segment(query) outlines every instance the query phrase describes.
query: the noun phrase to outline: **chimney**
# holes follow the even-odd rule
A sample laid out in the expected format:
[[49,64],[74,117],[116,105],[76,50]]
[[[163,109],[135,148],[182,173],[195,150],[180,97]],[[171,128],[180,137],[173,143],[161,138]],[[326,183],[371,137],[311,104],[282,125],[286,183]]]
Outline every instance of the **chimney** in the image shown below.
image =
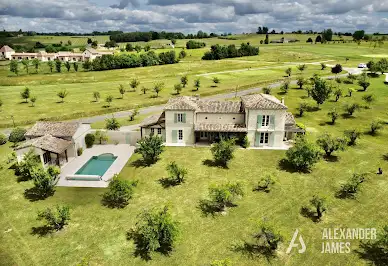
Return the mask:
[[285,104],[284,97],[281,98],[281,103],[284,105]]

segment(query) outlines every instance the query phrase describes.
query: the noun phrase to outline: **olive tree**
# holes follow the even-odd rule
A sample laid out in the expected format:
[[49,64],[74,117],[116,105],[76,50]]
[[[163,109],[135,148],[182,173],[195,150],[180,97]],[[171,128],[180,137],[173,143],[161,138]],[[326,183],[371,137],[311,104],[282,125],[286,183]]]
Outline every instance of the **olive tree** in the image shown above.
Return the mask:
[[162,82],[161,82],[154,84],[154,85],[153,89],[156,94],[156,98],[157,97],[159,96],[159,92],[163,90],[164,86],[164,83]]
[[325,152],[326,156],[330,157],[334,151],[340,150],[344,150],[345,144],[345,140],[341,138],[336,138],[332,136],[328,133],[324,133],[324,134],[318,137],[317,141],[316,141],[319,147]]
[[235,150],[235,140],[233,139],[221,139],[221,141],[212,145],[211,149],[210,149],[213,156],[214,162],[215,164],[223,167],[227,167],[228,162],[232,159],[233,159],[234,155],[233,154]]
[[130,85],[130,87],[133,89],[130,91],[135,92],[137,88],[140,84],[140,81],[135,78],[131,80]]
[[290,77],[292,73],[292,69],[290,67],[286,69],[285,72],[288,77]]
[[109,138],[106,132],[101,130],[97,130],[94,134],[95,136],[95,140],[100,144],[106,143],[109,139]]
[[216,211],[221,212],[225,212],[227,207],[235,206],[235,200],[240,197],[244,196],[244,192],[243,189],[242,184],[237,182],[238,183],[229,183],[221,185],[216,186],[216,185],[211,186],[209,189],[209,200],[208,204],[211,204],[212,208]]
[[297,84],[301,90],[302,88],[303,90],[303,86],[307,83],[307,81],[303,76],[299,76],[297,79]]
[[339,114],[335,108],[333,109],[326,114],[330,117],[331,121],[331,124],[334,125],[336,121],[339,116]]
[[110,118],[109,120],[109,118],[105,120],[106,122],[106,126],[104,127],[108,130],[118,130],[120,127],[121,126],[118,120],[114,117]]
[[350,116],[352,116],[353,115],[355,111],[360,109],[359,104],[355,103],[351,103],[353,104],[345,104],[344,107],[344,111]]
[[[310,218],[314,218],[317,220],[315,221],[320,221],[322,219],[323,213],[327,210],[326,199],[317,195],[314,195],[309,202],[310,202],[311,207],[309,206],[303,206],[302,208],[303,212],[307,212],[306,211],[313,217]],[[312,207],[315,210],[311,210]]]
[[57,93],[57,95],[60,99],[61,97],[61,102],[64,103],[64,99],[68,96],[68,93],[66,89],[64,89],[60,91]]
[[332,89],[330,85],[324,80],[318,77],[314,79],[314,85],[311,89],[311,94],[312,98],[316,101],[319,109],[319,105],[322,104],[329,98],[332,91]]
[[349,198],[353,199],[357,197],[356,196],[360,189],[361,184],[365,181],[367,175],[363,174],[359,174],[355,173],[348,179],[348,181],[342,184],[338,192],[337,191],[337,196],[341,198]]
[[27,87],[23,88],[25,89],[20,93],[22,99],[24,99],[27,104],[28,102],[29,97],[30,99],[31,92],[30,94],[30,89]]
[[369,131],[371,135],[376,135],[379,129],[380,130],[383,126],[383,122],[379,120],[375,120],[371,122],[370,127],[370,131]]
[[137,185],[137,181],[131,181],[122,179],[116,174],[111,181],[108,186],[108,190],[103,195],[102,201],[104,205],[113,208],[123,208],[129,204],[129,200],[133,197],[134,189]]
[[185,182],[185,178],[187,174],[187,169],[186,169],[183,167],[178,166],[176,162],[174,161],[167,165],[166,169],[169,175],[167,179],[164,181],[166,181],[171,185],[178,185],[184,182]]
[[139,146],[137,150],[137,152],[141,154],[145,163],[148,165],[150,165],[156,162],[159,158],[159,157],[164,150],[164,147],[162,138],[156,135],[152,135],[150,136],[146,136],[143,138],[138,142]]
[[48,208],[44,211],[40,211],[38,214],[37,220],[44,220],[46,223],[46,225],[49,229],[57,231],[61,230],[66,225],[67,225],[70,219],[70,208],[67,206],[57,206],[54,210],[50,208]]
[[185,76],[182,76],[180,80],[181,80],[181,83],[183,87],[184,89],[188,83],[188,79],[187,75],[183,75]]
[[174,220],[167,207],[160,210],[158,209],[144,210],[139,216],[135,226],[128,231],[128,238],[134,241],[136,248],[136,253],[141,255],[143,259],[151,260],[151,252],[159,252],[163,254],[168,254],[173,250],[175,242],[179,233],[178,222]]
[[108,95],[105,100],[107,103],[107,107],[110,107],[112,102],[113,102],[113,96],[112,95]]
[[364,95],[362,98],[362,100],[368,105],[365,107],[370,108],[370,104],[375,101],[375,99],[373,95],[371,94],[366,94],[368,95]]
[[182,90],[182,85],[179,83],[178,83],[174,85],[174,89],[177,95],[179,95]]
[[367,89],[370,85],[369,79],[368,78],[367,73],[363,73],[359,76],[358,81],[358,85],[362,87],[364,92],[365,91],[367,90]]
[[126,91],[124,85],[120,84],[119,87],[119,92],[121,95],[122,100],[124,97],[124,95]]
[[315,163],[319,161],[320,156],[320,152],[318,147],[314,143],[310,142],[304,137],[298,137],[295,142],[294,146],[287,150],[286,155],[286,162],[296,170],[301,171],[306,171],[310,170]]
[[356,140],[360,137],[361,133],[359,130],[355,129],[349,129],[351,130],[346,130],[344,133],[344,135],[348,142],[348,145],[351,146],[356,144]]
[[343,94],[343,91],[339,88],[338,89],[334,91],[334,96],[336,97],[335,100],[337,103],[339,99]]

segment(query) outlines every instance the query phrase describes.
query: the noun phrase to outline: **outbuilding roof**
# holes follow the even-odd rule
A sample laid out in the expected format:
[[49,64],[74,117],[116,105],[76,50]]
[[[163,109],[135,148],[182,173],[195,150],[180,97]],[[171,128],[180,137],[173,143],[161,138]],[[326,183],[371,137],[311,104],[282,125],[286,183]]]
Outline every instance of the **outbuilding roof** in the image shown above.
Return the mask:
[[29,147],[33,147],[59,154],[63,153],[72,143],[73,142],[69,141],[51,136],[52,135],[46,135],[44,136],[28,140],[18,145],[15,149],[16,150],[25,148]]
[[0,51],[3,52],[13,52],[14,50],[10,47],[8,45],[4,45],[4,46],[0,48]]
[[288,112],[286,114],[285,124],[288,125],[295,125],[296,123],[295,119],[292,113]]
[[25,135],[28,137],[38,137],[48,135],[61,138],[62,137],[72,137],[75,133],[79,127],[80,124],[76,122],[37,122],[34,126],[27,131]]

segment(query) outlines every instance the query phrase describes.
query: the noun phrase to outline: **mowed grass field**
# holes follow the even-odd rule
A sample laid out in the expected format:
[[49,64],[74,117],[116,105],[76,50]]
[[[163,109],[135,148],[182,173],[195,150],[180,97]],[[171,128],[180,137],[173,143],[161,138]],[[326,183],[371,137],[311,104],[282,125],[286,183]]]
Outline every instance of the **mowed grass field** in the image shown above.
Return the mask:
[[[79,72],[74,72],[73,67],[68,73],[64,66],[61,73],[51,73],[46,63],[41,64],[38,74],[31,65],[29,76],[20,64],[20,76],[16,76],[10,72],[7,62],[3,62],[0,66],[0,97],[3,102],[0,119],[0,127],[12,127],[11,115],[17,125],[27,125],[39,120],[62,120],[95,115],[117,111],[131,109],[137,106],[146,106],[164,103],[174,94],[173,88],[175,83],[179,83],[181,76],[188,75],[189,85],[182,91],[182,95],[193,95],[198,94],[203,96],[225,92],[230,92],[268,84],[284,79],[284,70],[291,66],[293,70],[292,78],[296,78],[298,72],[296,68],[299,64],[303,63],[327,61],[328,64],[340,63],[350,67],[355,67],[361,62],[367,62],[370,58],[364,56],[387,54],[387,46],[373,48],[367,43],[363,43],[359,46],[353,43],[339,44],[307,44],[303,41],[295,44],[280,44],[260,45],[260,52],[258,56],[229,59],[217,61],[202,61],[201,57],[213,43],[230,44],[239,44],[243,41],[249,41],[253,44],[258,44],[263,36],[259,35],[238,35],[236,40],[230,40],[214,38],[200,40],[209,44],[205,49],[187,50],[187,57],[181,60],[179,64],[131,69],[126,69],[96,72],[84,72],[80,66]],[[32,94],[38,98],[35,107],[24,103],[20,97],[20,93],[26,87],[30,88]],[[315,73],[330,75],[330,69],[321,72],[319,65],[308,65],[307,70],[302,74],[308,77]],[[156,99],[152,90],[156,82],[163,82],[166,86]],[[136,92],[129,92],[129,83],[134,77],[140,81],[140,85]],[[69,93],[64,103],[59,103],[57,92],[65,88]],[[128,90],[124,99],[120,99],[118,87],[122,83]],[[115,99],[109,108],[105,107],[105,98],[111,94]],[[94,91],[100,92],[101,96],[100,102],[94,102],[92,95]],[[200,90],[195,92],[193,84],[198,77],[201,81]],[[221,83],[215,86],[211,80],[215,77],[221,78]],[[145,96],[141,91],[142,86],[150,89]],[[155,49],[157,53],[170,49]],[[298,37],[307,39],[309,36],[301,35]],[[184,44],[186,40],[178,40],[178,47],[180,41]],[[37,36],[36,38],[43,38],[46,36]],[[177,53],[182,49],[176,48]]]
[[[371,85],[367,92],[354,92],[352,97],[341,97],[337,103],[332,99],[324,103],[318,111],[305,113],[304,117],[296,119],[307,127],[308,137],[312,140],[324,132],[329,132],[336,136],[342,136],[344,129],[359,128],[363,133],[356,145],[335,153],[335,160],[322,160],[313,167],[311,173],[303,174],[282,169],[278,163],[285,155],[285,151],[253,150],[238,149],[227,170],[204,165],[203,161],[212,157],[208,148],[168,147],[156,164],[150,167],[136,167],[134,162],[140,158],[137,154],[132,157],[120,174],[124,179],[139,180],[134,196],[127,207],[121,210],[109,209],[101,205],[101,199],[104,189],[69,188],[57,188],[55,195],[43,201],[30,202],[23,197],[23,191],[32,186],[31,182],[17,182],[13,170],[5,168],[0,171],[0,211],[2,216],[0,220],[1,234],[0,257],[3,265],[74,265],[85,259],[92,265],[208,265],[214,260],[230,258],[232,265],[340,265],[367,265],[372,262],[360,259],[359,241],[351,239],[351,254],[321,254],[323,228],[380,228],[388,222],[388,215],[383,205],[388,195],[388,181],[385,174],[388,163],[382,156],[387,153],[388,124],[374,137],[367,133],[369,125],[373,119],[388,121],[386,105],[388,98],[388,86],[383,83],[383,77],[371,79]],[[126,233],[135,223],[141,210],[168,205],[175,220],[179,221],[180,236],[170,256],[155,254],[147,262],[133,255],[134,243],[126,239]],[[250,239],[257,230],[257,224],[265,220],[273,223],[285,239],[280,246],[277,258],[269,262],[265,258],[250,257],[233,249],[234,245]],[[228,215],[204,216],[198,206],[200,200],[207,198],[209,185],[237,181],[244,183],[245,196],[236,202],[238,206],[228,209]],[[42,225],[36,218],[36,211],[66,203],[71,209],[71,221],[62,232],[42,237],[31,233],[32,228]],[[341,114],[344,103],[361,102],[364,94],[373,94],[376,100],[369,108],[362,108],[351,118],[340,117],[334,125],[328,124],[327,112],[335,107]],[[299,214],[300,209],[315,193],[327,198],[328,208],[321,223],[315,223]],[[338,189],[353,173],[369,173],[356,200],[338,199],[334,195]],[[187,181],[183,185],[166,189],[157,181],[167,175],[165,168],[172,160],[188,169]],[[253,185],[268,173],[274,174],[277,182],[271,193],[252,192]],[[284,96],[290,112],[296,113],[295,109],[299,102],[307,100],[305,91],[293,88]],[[291,254],[285,253],[294,232],[298,228],[307,246],[306,252],[300,255],[295,248]],[[7,144],[0,147],[0,160],[4,161],[10,149]],[[375,175],[378,167],[383,167],[384,175]],[[345,93],[349,87],[358,86],[339,84]],[[280,98],[279,89],[274,89],[271,93]]]

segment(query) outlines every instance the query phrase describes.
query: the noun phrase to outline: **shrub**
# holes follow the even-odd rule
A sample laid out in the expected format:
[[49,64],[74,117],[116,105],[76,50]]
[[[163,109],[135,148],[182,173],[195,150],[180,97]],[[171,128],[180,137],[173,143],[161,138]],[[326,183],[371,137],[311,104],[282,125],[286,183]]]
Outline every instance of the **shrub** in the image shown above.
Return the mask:
[[247,136],[248,135],[245,135],[242,140],[241,145],[242,147],[246,149],[247,148],[250,146],[250,142]]
[[244,196],[244,192],[243,189],[242,184],[237,182],[238,183],[230,183],[223,185],[209,187],[209,192],[210,204],[211,202],[213,208],[218,211],[223,213],[226,209],[226,207],[235,206],[234,202],[236,198]]
[[263,93],[266,94],[270,95],[271,93],[271,87],[264,87],[263,89]]
[[361,134],[361,132],[356,129],[352,129],[350,130],[346,130],[344,133],[345,137],[348,141],[348,145],[355,145],[356,143],[357,137],[358,139]]
[[25,140],[25,134],[27,131],[26,129],[17,127],[12,130],[9,137],[9,141],[15,144]]
[[253,190],[256,191],[263,191],[267,193],[269,193],[275,183],[273,176],[270,174],[268,174],[260,180],[254,188]]
[[158,136],[150,135],[152,136],[146,136],[143,138],[138,142],[139,146],[140,147],[136,150],[142,155],[144,161],[147,165],[151,165],[157,161],[161,153],[164,151],[164,147],[162,138]]
[[358,85],[362,87],[364,92],[365,91],[367,90],[367,89],[370,85],[369,79],[368,78],[367,73],[362,73],[359,77],[358,81]]
[[223,46],[218,44],[214,45],[211,46],[211,50],[205,53],[203,57],[202,56],[202,60],[220,60],[226,58],[231,58],[247,56],[255,56],[259,54],[259,48],[251,46],[252,45],[243,42],[238,50],[234,44],[232,44],[227,46]]
[[184,182],[185,181],[185,177],[187,173],[187,171],[184,167],[180,167],[175,163],[177,162],[171,162],[166,168],[166,169],[169,174],[169,176],[167,180],[169,184],[174,185],[178,185]]
[[129,201],[132,197],[134,192],[133,190],[137,185],[137,181],[131,181],[120,179],[118,175],[116,174],[111,181],[108,186],[108,191],[103,194],[103,204],[109,207],[114,208],[123,208],[128,205]]
[[52,230],[56,230],[56,231],[60,230],[66,225],[67,225],[70,219],[70,210],[68,206],[56,206],[55,210],[48,208],[46,210],[38,212],[38,216],[37,220],[45,220],[47,226]]
[[134,228],[131,229],[128,233],[128,238],[133,239],[136,246],[137,253],[147,260],[151,259],[151,253],[156,251],[166,255],[171,252],[174,246],[174,242],[175,242],[179,233],[178,227],[178,223],[174,220],[169,212],[167,207],[165,207],[161,210],[152,209],[154,210],[145,211],[139,215],[138,220]]
[[336,98],[335,101],[337,102],[339,99],[343,94],[342,90],[339,88],[338,89],[334,91],[334,94]]
[[288,77],[290,77],[292,73],[292,69],[290,67],[286,69],[285,72]]
[[334,125],[339,115],[335,108],[333,109],[329,112],[327,114],[331,119],[331,124],[333,124]]
[[309,106],[308,103],[304,102],[300,103],[299,103],[297,110],[299,111],[299,117],[302,117],[305,111],[308,110]]
[[375,101],[374,96],[371,94],[366,94],[368,95],[364,95],[362,98],[363,101],[367,104],[367,108],[369,108],[369,106],[371,103]]
[[379,130],[383,127],[383,123],[381,121],[377,120],[373,121],[372,121],[370,125],[370,133],[371,135],[375,135],[378,131]]
[[95,133],[95,140],[100,144],[106,143],[109,139],[109,138],[106,132],[105,131],[97,130]]
[[26,153],[25,153],[22,161],[16,164],[15,173],[17,175],[21,177],[21,180],[25,180],[23,181],[29,180],[33,178],[32,175],[33,170],[38,167],[41,167],[41,163],[40,158],[39,156],[35,154],[33,149],[31,149]]
[[299,87],[299,89],[303,89],[303,84],[304,86],[307,82],[306,79],[301,76],[300,75],[297,79],[297,84]]
[[121,126],[119,122],[116,118],[112,117],[111,119],[106,119],[106,129],[109,130],[118,130],[120,127]]
[[77,150],[77,155],[80,156],[81,156],[83,152],[83,148],[81,147],[80,146]]
[[340,189],[337,193],[337,196],[341,198],[349,198],[353,199],[357,197],[356,196],[360,189],[360,185],[365,181],[366,175],[364,174],[356,174],[356,173],[352,175],[352,176],[346,183],[342,184]]
[[4,145],[7,141],[7,136],[5,134],[1,133],[0,134],[0,145]]
[[234,155],[233,154],[235,150],[235,140],[233,139],[221,139],[221,141],[212,145],[211,149],[210,149],[214,159],[215,164],[220,166],[227,167],[228,162],[232,159],[233,159]]
[[332,67],[331,71],[332,73],[337,75],[338,74],[342,72],[342,66],[341,64],[337,64],[333,67]]
[[40,199],[44,199],[48,197],[53,195],[55,191],[55,186],[58,181],[57,177],[59,173],[58,174],[58,170],[46,170],[40,167],[34,167],[31,172],[31,177],[33,178],[34,184],[34,194],[40,198]]
[[344,107],[345,112],[350,116],[352,116],[356,110],[359,110],[359,105],[357,103],[354,103],[350,104],[345,104]]
[[213,80],[213,81],[215,84],[219,84],[220,83],[220,79],[218,77],[214,77]]
[[286,155],[286,159],[289,164],[296,170],[301,171],[308,171],[315,163],[319,161],[320,153],[318,147],[314,144],[310,142],[304,137],[298,137],[295,142],[294,146],[287,150]]
[[87,148],[91,148],[93,145],[95,141],[95,135],[90,133],[89,133],[85,135],[85,143]]
[[186,49],[196,49],[205,47],[207,45],[203,42],[199,42],[191,40],[187,41],[186,45]]
[[315,77],[313,81],[314,83],[314,85],[311,90],[311,95],[313,99],[317,102],[318,108],[320,104],[322,104],[329,98],[332,91],[332,89],[330,85],[324,80],[318,77]]
[[331,156],[331,154],[335,151],[340,150],[344,150],[345,142],[345,140],[340,138],[336,138],[332,137],[329,133],[324,133],[323,135],[319,136],[317,140],[317,144],[325,151],[326,156]]
[[285,79],[283,82],[283,84],[282,84],[280,89],[281,91],[282,92],[286,94],[286,92],[287,94],[290,87],[290,81],[289,79]]

